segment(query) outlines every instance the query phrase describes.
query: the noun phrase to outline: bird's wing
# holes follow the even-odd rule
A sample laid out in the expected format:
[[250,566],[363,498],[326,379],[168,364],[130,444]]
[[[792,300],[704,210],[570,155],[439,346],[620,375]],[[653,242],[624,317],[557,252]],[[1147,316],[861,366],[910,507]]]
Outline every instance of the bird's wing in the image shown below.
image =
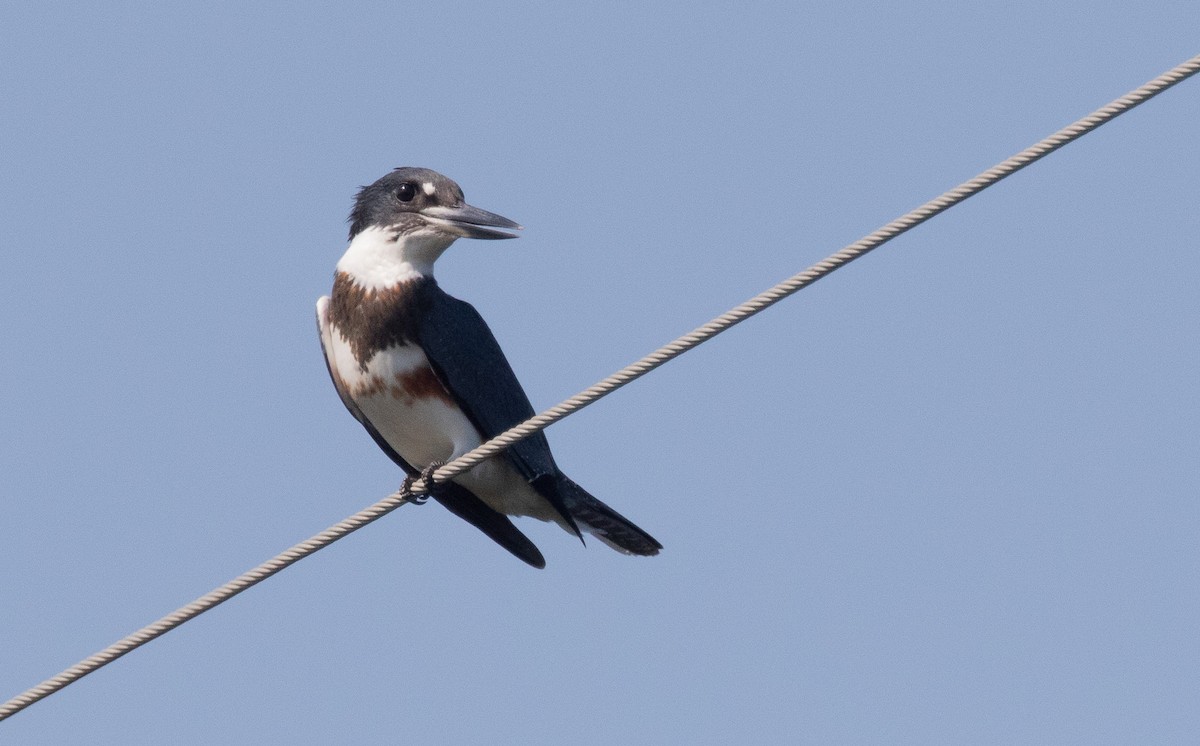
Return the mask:
[[[539,569],[545,567],[544,557],[533,543],[515,527],[508,517],[491,508],[471,492],[451,481],[440,486],[433,496],[451,512],[469,522],[518,558]],[[332,328],[328,321],[329,297],[321,297],[317,304],[317,323],[322,350],[328,371],[341,401],[350,413],[359,421],[379,447],[410,476],[420,472],[405,461],[370,422],[350,396],[341,377],[338,373],[332,351]]]
[[[425,314],[419,326],[419,342],[438,377],[486,441],[536,414],[531,404],[499,345],[483,318],[470,304],[454,298],[434,286],[428,289]],[[528,481],[558,472],[544,434],[539,432],[510,447],[505,453]]]
[[[437,376],[486,441],[535,415],[532,406],[495,338],[483,318],[470,304],[451,297],[432,284],[424,301],[425,312],[419,325],[419,342]],[[528,482],[555,507],[575,533],[579,531],[557,488],[559,473],[544,434],[539,432],[509,447],[504,454]]]

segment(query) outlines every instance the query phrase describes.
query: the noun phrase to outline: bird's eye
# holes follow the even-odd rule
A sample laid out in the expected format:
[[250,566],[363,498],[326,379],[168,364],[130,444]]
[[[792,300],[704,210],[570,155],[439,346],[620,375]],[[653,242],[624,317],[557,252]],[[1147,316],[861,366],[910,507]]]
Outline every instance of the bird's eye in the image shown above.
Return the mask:
[[416,189],[415,185],[409,182],[405,182],[400,184],[396,191],[396,197],[402,202],[409,202],[413,200],[416,195]]

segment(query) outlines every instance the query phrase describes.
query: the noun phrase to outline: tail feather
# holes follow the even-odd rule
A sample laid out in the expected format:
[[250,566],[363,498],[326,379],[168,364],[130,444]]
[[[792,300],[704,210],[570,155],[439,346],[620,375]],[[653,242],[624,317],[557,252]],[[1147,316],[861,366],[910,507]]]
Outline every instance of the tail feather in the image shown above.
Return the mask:
[[662,545],[650,535],[565,476],[560,476],[557,488],[563,503],[580,528],[621,553],[642,556],[655,556],[662,549]]

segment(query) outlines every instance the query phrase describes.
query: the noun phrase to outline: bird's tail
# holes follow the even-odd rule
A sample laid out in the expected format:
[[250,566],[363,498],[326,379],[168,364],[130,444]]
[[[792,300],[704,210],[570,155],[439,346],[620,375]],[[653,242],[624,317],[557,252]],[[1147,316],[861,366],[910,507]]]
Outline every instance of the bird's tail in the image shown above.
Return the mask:
[[605,544],[624,554],[647,556],[657,555],[662,548],[661,544],[650,535],[565,476],[560,475],[556,486],[563,503],[580,529],[595,536]]

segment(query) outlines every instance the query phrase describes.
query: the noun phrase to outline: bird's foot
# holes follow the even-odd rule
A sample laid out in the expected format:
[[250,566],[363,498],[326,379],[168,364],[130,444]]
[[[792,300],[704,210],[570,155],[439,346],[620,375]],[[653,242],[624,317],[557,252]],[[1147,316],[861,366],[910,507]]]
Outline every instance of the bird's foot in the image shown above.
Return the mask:
[[418,505],[424,504],[428,498],[428,494],[424,493],[414,493],[412,490],[413,485],[421,478],[420,475],[407,475],[398,491],[400,495],[404,497],[406,501]]
[[[445,465],[445,461],[435,460],[423,469],[419,475],[410,475],[406,477],[400,489],[400,493],[409,501],[418,505],[424,504],[433,493],[439,488],[433,477],[434,472],[439,468]],[[425,492],[415,492],[411,489],[420,480],[425,486]]]

